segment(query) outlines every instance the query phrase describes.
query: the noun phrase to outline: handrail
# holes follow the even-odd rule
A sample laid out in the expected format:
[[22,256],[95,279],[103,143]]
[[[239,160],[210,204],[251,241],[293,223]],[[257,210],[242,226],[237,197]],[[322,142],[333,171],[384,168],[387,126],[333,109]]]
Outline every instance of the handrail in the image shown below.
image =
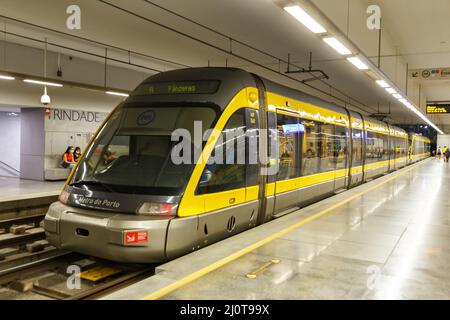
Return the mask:
[[20,174],[20,171],[11,166],[4,162],[0,160],[0,164],[6,167],[8,167],[6,168],[14,171],[19,174]]

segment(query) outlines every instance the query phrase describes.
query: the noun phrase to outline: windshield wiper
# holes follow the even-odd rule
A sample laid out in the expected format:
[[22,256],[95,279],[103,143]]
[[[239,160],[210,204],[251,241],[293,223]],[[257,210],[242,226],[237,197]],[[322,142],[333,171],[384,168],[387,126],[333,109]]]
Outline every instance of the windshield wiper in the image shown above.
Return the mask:
[[69,184],[69,186],[73,186],[77,187],[82,186],[100,186],[107,190],[111,192],[114,192],[108,185],[98,181],[93,180],[89,180],[85,181],[81,180],[82,181],[79,181]]

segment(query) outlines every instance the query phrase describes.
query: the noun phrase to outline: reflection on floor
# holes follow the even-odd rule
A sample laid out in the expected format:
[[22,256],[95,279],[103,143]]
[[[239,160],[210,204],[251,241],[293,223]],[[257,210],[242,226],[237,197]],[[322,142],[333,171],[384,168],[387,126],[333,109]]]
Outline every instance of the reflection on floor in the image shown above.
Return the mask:
[[65,181],[51,182],[47,181],[43,182],[44,181],[23,180],[18,178],[0,177],[0,202],[14,200],[38,197],[43,196],[58,195],[64,185]]
[[[450,186],[450,165],[432,160],[343,206],[327,215],[300,228],[218,269],[164,297],[164,299],[450,299]],[[250,279],[246,275],[256,271],[256,278]],[[273,259],[280,259],[279,263],[267,264]]]

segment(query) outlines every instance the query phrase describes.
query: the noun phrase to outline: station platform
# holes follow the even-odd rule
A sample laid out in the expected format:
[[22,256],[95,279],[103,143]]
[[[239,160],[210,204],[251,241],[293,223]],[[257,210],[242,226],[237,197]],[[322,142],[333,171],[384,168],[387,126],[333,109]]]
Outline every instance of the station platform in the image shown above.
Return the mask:
[[24,180],[19,178],[3,177],[0,176],[0,203],[7,202],[22,200],[55,196],[59,195],[65,183],[64,181],[50,182],[52,181],[44,181]]
[[157,267],[155,275],[102,298],[103,299],[316,299],[450,299],[450,200],[448,196],[450,189],[450,165],[434,159],[428,159],[419,163],[382,177],[210,246]]

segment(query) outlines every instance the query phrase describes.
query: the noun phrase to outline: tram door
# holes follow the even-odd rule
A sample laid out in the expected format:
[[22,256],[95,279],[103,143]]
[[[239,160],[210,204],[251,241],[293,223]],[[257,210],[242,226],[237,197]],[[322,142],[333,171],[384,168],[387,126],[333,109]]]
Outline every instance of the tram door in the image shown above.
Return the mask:
[[351,161],[350,146],[350,139],[349,130],[347,126],[342,126],[336,125],[332,148],[333,152],[332,156],[334,157],[335,171],[335,192],[347,189],[350,180],[349,175],[349,162]]
[[258,186],[258,215],[256,219],[256,225],[259,225],[270,219],[272,213],[270,209],[267,211],[267,204],[266,191],[268,180],[268,175],[266,174],[269,165],[268,156],[268,133],[267,135],[268,120],[266,89],[264,83],[258,76],[254,75],[254,77],[258,91],[258,108],[259,106],[258,115],[258,133],[257,152]]

